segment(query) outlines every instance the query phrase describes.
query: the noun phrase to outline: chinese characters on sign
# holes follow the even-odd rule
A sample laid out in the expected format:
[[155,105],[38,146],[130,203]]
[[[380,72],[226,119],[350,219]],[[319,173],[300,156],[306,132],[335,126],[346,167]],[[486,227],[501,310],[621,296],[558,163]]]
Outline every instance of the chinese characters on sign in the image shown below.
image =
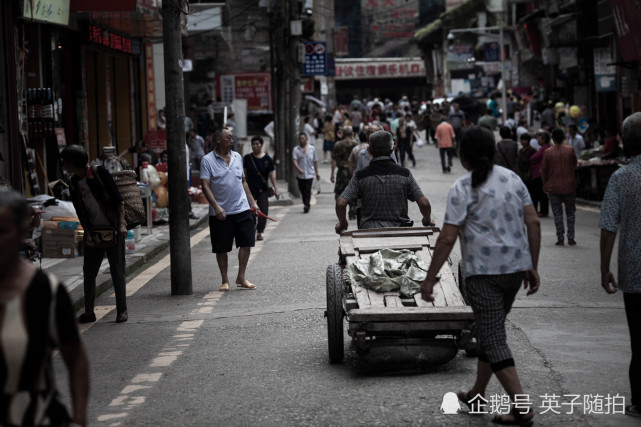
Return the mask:
[[90,42],[102,45],[111,49],[127,53],[132,53],[132,41],[130,38],[110,32],[104,29],[94,25],[89,25],[89,38]]
[[222,94],[223,102],[230,103],[235,99],[247,99],[247,112],[271,112],[272,108],[271,97],[271,78],[270,73],[237,73],[235,74],[218,75],[218,93]]
[[69,5],[69,0],[36,0],[34,1],[24,1],[23,17],[31,20],[57,24],[68,26],[70,8]]
[[157,126],[157,116],[155,94],[154,68],[152,44],[147,42],[145,45],[145,58],[147,81],[148,122],[149,130],[156,130]]
[[350,62],[336,61],[336,72],[335,77],[337,80],[360,79],[399,78],[400,77],[425,77],[425,69],[423,61],[421,59],[408,61],[399,59],[398,60],[382,61]]
[[303,76],[323,75],[327,75],[327,59],[326,42],[304,42],[305,54],[305,61],[303,65]]

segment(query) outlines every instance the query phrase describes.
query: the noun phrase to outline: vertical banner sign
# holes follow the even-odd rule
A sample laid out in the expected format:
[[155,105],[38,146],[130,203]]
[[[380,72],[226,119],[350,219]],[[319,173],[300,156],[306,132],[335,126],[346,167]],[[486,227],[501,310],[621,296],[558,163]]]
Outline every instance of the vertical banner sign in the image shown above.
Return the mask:
[[157,117],[155,93],[154,72],[153,51],[151,43],[145,43],[145,50],[146,75],[147,79],[147,98],[148,130],[157,130]]
[[608,65],[613,63],[611,52],[611,48],[594,48],[594,67],[596,91],[599,92],[613,92],[617,90],[616,81],[616,67],[613,65]]
[[326,75],[327,73],[327,51],[325,42],[315,42],[304,42],[305,54],[305,61],[303,65],[303,76]]

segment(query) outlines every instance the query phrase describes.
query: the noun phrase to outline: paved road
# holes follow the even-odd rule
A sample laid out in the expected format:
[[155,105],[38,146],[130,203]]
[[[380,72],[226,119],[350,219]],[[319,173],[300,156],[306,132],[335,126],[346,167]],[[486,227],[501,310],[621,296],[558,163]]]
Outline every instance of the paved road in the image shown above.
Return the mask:
[[[121,325],[112,324],[113,312],[82,333],[91,361],[90,421],[92,425],[248,425],[267,426],[300,425],[423,425],[489,426],[489,415],[443,415],[439,409],[444,393],[469,387],[474,379],[475,361],[461,353],[448,364],[427,369],[401,363],[383,369],[362,363],[350,352],[342,365],[328,364],[325,319],[325,267],[337,260],[337,237],[333,231],[335,219],[328,165],[321,166],[324,183],[309,214],[303,214],[301,205],[273,208],[269,213],[280,222],[269,224],[264,241],[253,251],[247,277],[259,287],[255,292],[233,288],[228,294],[217,293],[220,277],[210,248],[208,230],[197,231],[192,238],[194,293],[190,296],[170,297],[168,258],[159,257],[157,263],[128,283],[130,321]],[[589,395],[629,395],[626,370],[630,355],[621,295],[606,296],[599,286],[597,211],[581,208],[577,214],[577,247],[556,247],[553,220],[544,218],[541,264],[542,290],[532,298],[521,293],[509,318],[508,336],[525,390],[535,402],[538,425],[599,426],[639,425],[635,419],[621,415],[586,415],[583,405],[575,406],[571,415],[568,394]],[[443,175],[433,145],[416,150],[418,166],[411,170],[432,202],[437,223],[443,218],[447,189],[463,171],[458,161],[451,175]],[[562,404],[556,411],[542,409],[544,394],[562,396],[546,402]],[[97,301],[106,310],[115,305],[113,295],[106,294]],[[61,386],[67,385],[60,360],[55,360]],[[501,395],[503,390],[493,379],[487,393]],[[421,219],[417,207],[411,206],[411,217]],[[458,248],[452,257],[458,261]]]

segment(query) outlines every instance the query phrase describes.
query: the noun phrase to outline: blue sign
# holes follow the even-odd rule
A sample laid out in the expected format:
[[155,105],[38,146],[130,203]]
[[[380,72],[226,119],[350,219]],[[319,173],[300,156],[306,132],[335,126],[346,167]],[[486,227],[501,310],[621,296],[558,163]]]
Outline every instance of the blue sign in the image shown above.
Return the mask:
[[303,65],[303,76],[326,75],[327,73],[327,50],[325,42],[315,42],[311,41],[309,42],[304,42],[305,54],[305,61]]

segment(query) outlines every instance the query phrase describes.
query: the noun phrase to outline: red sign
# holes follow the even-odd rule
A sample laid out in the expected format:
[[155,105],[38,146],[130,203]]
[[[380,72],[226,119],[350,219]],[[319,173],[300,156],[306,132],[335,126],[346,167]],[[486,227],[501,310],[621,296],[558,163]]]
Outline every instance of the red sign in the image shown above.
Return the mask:
[[624,61],[634,61],[641,60],[641,31],[641,10],[639,9],[638,2],[634,2],[627,0],[610,0],[610,4],[615,28],[618,36],[621,53]]
[[335,66],[335,77],[337,80],[358,79],[400,78],[407,77],[425,77],[425,69],[423,61],[419,59],[409,61],[405,61],[398,59],[391,59],[388,61],[371,61],[348,62],[344,60],[337,60]]
[[98,44],[120,52],[131,53],[132,51],[132,42],[130,38],[114,33],[100,27],[89,24],[89,38],[90,42]]
[[70,12],[103,12],[112,11],[116,12],[123,11],[136,11],[136,0],[111,0],[107,1],[85,0],[70,0]]
[[156,130],[157,126],[157,116],[155,94],[154,69],[153,54],[152,43],[145,43],[145,61],[146,67],[147,89],[147,100],[148,104],[147,108],[148,118],[148,125],[150,131]]
[[147,146],[153,150],[158,154],[167,149],[167,141],[166,130],[150,130],[144,134],[143,138]]
[[255,73],[222,74],[217,76],[217,85],[218,93],[223,97],[223,101],[230,103],[234,99],[247,99],[247,104],[248,112],[271,112],[272,108],[271,91],[271,75],[267,72],[259,72]]
[[314,80],[313,76],[308,76],[310,77],[303,78],[303,88],[302,92],[305,93],[313,93],[314,91]]

